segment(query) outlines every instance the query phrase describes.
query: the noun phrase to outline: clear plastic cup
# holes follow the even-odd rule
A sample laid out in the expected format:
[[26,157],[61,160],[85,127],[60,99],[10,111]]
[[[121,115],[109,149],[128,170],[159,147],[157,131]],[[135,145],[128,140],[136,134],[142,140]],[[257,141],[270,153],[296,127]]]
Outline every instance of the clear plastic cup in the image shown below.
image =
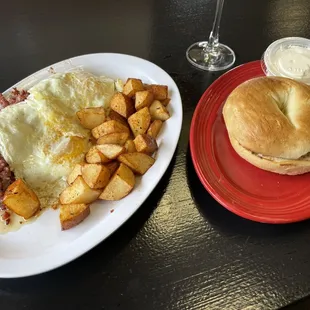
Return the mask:
[[274,42],[267,48],[262,57],[262,68],[267,76],[280,76],[289,78],[294,79],[307,84],[310,84],[310,40],[305,38],[297,37],[286,37],[278,40]]

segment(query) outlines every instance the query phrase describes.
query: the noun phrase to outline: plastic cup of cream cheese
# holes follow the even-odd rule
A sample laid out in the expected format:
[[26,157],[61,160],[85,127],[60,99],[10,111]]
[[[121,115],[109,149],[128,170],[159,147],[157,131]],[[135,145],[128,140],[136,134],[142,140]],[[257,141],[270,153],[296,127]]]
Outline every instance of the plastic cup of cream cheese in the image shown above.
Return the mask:
[[310,84],[310,40],[305,38],[297,37],[286,37],[278,40],[274,42],[268,47],[263,55],[262,60],[262,67],[264,71],[267,76],[280,76],[289,78],[294,79],[307,84]]

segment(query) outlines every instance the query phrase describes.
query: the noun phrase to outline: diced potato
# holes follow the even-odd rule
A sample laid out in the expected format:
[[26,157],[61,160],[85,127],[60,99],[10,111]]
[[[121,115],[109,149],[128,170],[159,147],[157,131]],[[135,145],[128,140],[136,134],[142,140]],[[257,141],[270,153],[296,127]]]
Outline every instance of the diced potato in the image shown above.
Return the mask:
[[92,135],[97,139],[101,136],[105,135],[106,134],[120,132],[129,132],[129,131],[128,127],[121,123],[117,121],[113,120],[109,120],[96,127],[92,129]]
[[128,127],[127,119],[122,116],[113,110],[110,110],[109,114],[107,118],[107,120],[113,120],[117,121],[121,123],[127,127]]
[[37,196],[32,189],[30,189],[22,179],[18,179],[10,185],[7,189],[4,194],[3,201],[4,205],[9,209],[18,215],[22,216],[26,219],[28,219],[35,215],[35,213],[39,211],[40,207],[40,202]]
[[131,97],[135,96],[136,92],[144,90],[144,87],[142,82],[140,79],[130,78],[126,81],[126,82],[123,88],[123,93],[131,98]]
[[85,204],[69,204],[67,205],[61,205],[60,208],[60,214],[59,214],[61,226],[62,230],[67,230],[72,228],[76,226],[81,223],[84,219],[88,217],[90,213],[90,209],[89,205]]
[[158,120],[165,121],[170,118],[170,115],[167,109],[160,101],[156,100],[151,104],[151,105],[149,108],[152,120]]
[[106,186],[109,181],[111,175],[109,169],[102,165],[98,164],[85,164],[82,168],[82,176],[84,180],[90,188],[98,189],[103,188]]
[[111,175],[115,174],[114,173],[118,168],[120,164],[118,164],[120,163],[116,161],[112,161],[112,162],[105,164],[105,166],[108,170],[109,168],[110,174]]
[[121,93],[115,93],[110,102],[110,106],[112,110],[113,110],[126,119],[135,112],[135,109],[133,101],[127,96]]
[[129,153],[136,152],[136,149],[135,144],[133,140],[129,139],[130,140],[127,140],[124,146],[127,152]]
[[86,165],[85,164],[84,162],[80,163],[79,163],[75,165],[75,166],[67,178],[67,182],[69,185],[73,183],[78,176],[82,175],[82,166]]
[[152,137],[146,134],[141,134],[143,135],[138,135],[134,140],[135,145],[137,152],[143,152],[141,153],[151,154],[157,150],[158,148],[158,146],[156,140]]
[[106,163],[110,161],[110,159],[109,159],[105,156],[98,150],[97,146],[92,146],[86,155],[86,162],[91,164],[95,164]]
[[152,137],[155,138],[157,137],[162,127],[163,123],[161,120],[154,120],[151,124],[148,130],[147,129],[147,134]]
[[125,165],[121,163],[119,167],[116,171],[112,177],[110,181],[103,191],[99,197],[99,199],[107,200],[111,200],[113,201],[122,199],[130,193],[134,187],[135,183],[135,177],[132,171]]
[[80,122],[83,127],[88,129],[92,129],[98,126],[103,123],[106,119],[106,113],[104,108],[102,107],[94,107],[90,108],[86,108],[79,111],[76,114]]
[[168,87],[166,85],[162,85],[150,84],[151,85],[146,85],[146,89],[151,91],[154,95],[154,99],[157,100],[165,100],[168,96]]
[[144,91],[140,91],[135,94],[135,108],[137,111],[145,107],[148,107],[154,100],[154,96],[152,92],[147,90],[142,90]]
[[170,103],[171,99],[169,98],[165,98],[167,99],[161,100],[161,103],[165,106],[166,106]]
[[110,160],[117,158],[120,154],[124,153],[126,150],[123,146],[115,144],[101,144],[103,145],[98,145],[96,146],[99,151],[107,158]]
[[99,196],[101,192],[100,190],[90,188],[84,180],[82,176],[78,176],[76,180],[73,183],[73,184],[66,188],[60,195],[59,199],[61,204],[89,204],[95,201]]
[[140,134],[142,134],[146,133],[151,121],[151,116],[148,108],[146,107],[140,110],[129,117],[128,120],[129,125],[135,137]]
[[130,168],[136,173],[141,175],[145,174],[150,167],[154,164],[155,160],[155,159],[148,155],[143,153],[136,152],[134,153],[129,153],[123,154],[118,157],[118,160],[126,165]]
[[97,140],[97,144],[115,144],[124,145],[126,141],[129,137],[129,132],[120,132],[116,133],[110,133],[102,136]]

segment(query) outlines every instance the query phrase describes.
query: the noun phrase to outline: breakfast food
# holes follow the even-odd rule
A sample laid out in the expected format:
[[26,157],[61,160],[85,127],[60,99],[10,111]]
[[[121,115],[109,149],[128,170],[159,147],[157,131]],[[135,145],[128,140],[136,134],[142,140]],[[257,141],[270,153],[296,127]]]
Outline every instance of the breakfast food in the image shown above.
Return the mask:
[[156,107],[160,104],[165,108],[164,100],[169,102],[167,85],[145,85],[140,79],[129,78],[124,85],[120,82],[104,77],[99,77],[83,71],[66,73],[54,74],[26,91],[13,90],[10,96],[0,98],[3,109],[0,113],[0,155],[0,190],[2,197],[0,232],[2,224],[19,223],[39,215],[41,211],[48,208],[59,209],[61,229],[67,230],[81,223],[91,212],[90,205],[98,199],[110,201],[122,199],[133,190],[136,182],[136,175],[144,175],[156,160],[151,156],[158,148],[156,138],[163,124],[163,120],[155,120],[151,123],[150,108],[157,97]]
[[310,172],[310,87],[305,84],[287,78],[277,77],[261,77],[247,81],[236,88],[227,99],[223,108],[223,115],[231,144],[237,153],[248,162],[261,169],[281,174],[296,175]]

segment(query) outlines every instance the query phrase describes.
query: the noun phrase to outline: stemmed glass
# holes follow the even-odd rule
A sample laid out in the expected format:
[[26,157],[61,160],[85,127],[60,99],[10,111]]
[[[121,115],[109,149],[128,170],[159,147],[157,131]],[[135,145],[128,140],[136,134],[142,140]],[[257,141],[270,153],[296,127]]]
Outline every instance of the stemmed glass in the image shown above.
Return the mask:
[[226,69],[233,65],[235,61],[235,55],[232,49],[227,46],[223,44],[219,43],[219,33],[220,23],[224,1],[225,0],[217,0],[216,12],[212,30],[209,37],[209,41],[205,41],[197,42],[193,44],[188,48],[186,52],[186,56],[189,62],[193,65],[203,70],[212,71],[218,71]]

